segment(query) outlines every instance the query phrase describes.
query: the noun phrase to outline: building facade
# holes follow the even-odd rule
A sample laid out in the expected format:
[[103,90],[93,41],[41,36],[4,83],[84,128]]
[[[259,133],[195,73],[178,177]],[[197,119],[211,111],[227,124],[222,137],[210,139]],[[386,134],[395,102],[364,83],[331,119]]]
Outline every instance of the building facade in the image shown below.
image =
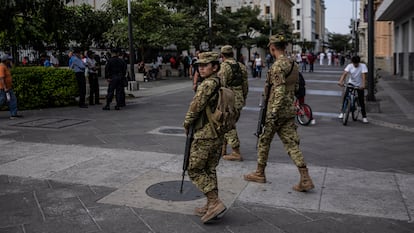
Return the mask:
[[[393,21],[392,24],[385,25],[385,29],[388,27],[388,31],[385,32],[383,36],[388,37],[394,37],[390,42],[393,46],[393,71],[392,73],[399,77],[412,81],[414,78],[414,1],[400,0],[384,0],[377,10],[376,15],[377,21]],[[392,27],[392,32],[389,28]]]
[[69,5],[78,5],[87,4],[91,5],[94,9],[99,10],[105,9],[104,8],[105,3],[106,5],[107,0],[66,0],[68,6]]

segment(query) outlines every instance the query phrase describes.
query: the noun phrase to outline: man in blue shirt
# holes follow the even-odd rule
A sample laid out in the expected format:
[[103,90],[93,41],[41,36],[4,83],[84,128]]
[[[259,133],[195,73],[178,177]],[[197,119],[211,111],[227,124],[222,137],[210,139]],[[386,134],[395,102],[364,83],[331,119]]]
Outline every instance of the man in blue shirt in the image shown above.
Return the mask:
[[85,69],[86,67],[80,56],[80,51],[79,49],[75,49],[72,58],[71,56],[72,60],[70,67],[75,73],[75,76],[78,84],[79,96],[79,107],[81,108],[85,108],[89,107],[85,104],[86,88]]

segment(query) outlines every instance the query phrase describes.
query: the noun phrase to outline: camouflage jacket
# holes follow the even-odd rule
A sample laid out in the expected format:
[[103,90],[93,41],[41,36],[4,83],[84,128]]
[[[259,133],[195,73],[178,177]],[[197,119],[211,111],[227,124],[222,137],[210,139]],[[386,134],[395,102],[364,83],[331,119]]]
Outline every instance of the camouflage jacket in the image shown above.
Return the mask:
[[[286,57],[282,55],[273,64],[269,70],[267,76],[267,82],[269,82],[272,87],[270,91],[269,96],[267,112],[267,118],[291,118],[295,116],[295,111],[293,103],[294,99],[294,86],[292,92],[291,87],[287,87],[286,82],[286,75],[288,75],[292,68],[292,61]],[[293,63],[293,69],[299,70],[296,63]]]
[[206,115],[206,108],[210,107],[213,113],[218,101],[218,94],[216,91],[218,87],[219,83],[213,79],[218,79],[216,74],[214,74],[204,80],[197,89],[192,101],[186,114],[184,122],[184,127],[186,128],[190,125],[194,125],[195,132],[194,133],[194,139],[211,139],[216,138],[221,135],[217,135],[214,129],[211,124],[210,124]]
[[[220,74],[218,74],[221,79],[221,81],[222,85],[233,90],[235,94],[235,107],[240,110],[245,106],[245,101],[247,97],[248,91],[248,85],[247,70],[246,66],[239,62],[238,62],[233,58],[228,58],[223,62],[222,61],[219,73]],[[238,63],[241,69],[242,74],[242,78],[241,85],[234,86],[232,83],[234,77],[233,74],[230,64],[235,64]]]

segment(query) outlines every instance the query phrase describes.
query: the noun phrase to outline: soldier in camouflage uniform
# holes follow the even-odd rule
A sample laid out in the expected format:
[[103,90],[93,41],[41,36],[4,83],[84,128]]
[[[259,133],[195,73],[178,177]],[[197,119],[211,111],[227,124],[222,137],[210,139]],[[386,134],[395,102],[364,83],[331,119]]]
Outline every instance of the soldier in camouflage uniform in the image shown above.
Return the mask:
[[294,100],[294,92],[297,85],[298,75],[298,68],[296,64],[285,56],[285,50],[287,43],[286,37],[282,34],[278,34],[270,37],[268,46],[272,55],[274,56],[276,61],[271,67],[267,75],[267,83],[271,88],[268,94],[269,96],[267,104],[266,120],[263,132],[259,137],[258,150],[258,160],[257,171],[244,175],[244,180],[262,183],[266,183],[265,170],[271,143],[275,133],[277,133],[285,148],[291,158],[299,170],[300,176],[299,184],[293,186],[293,189],[300,192],[307,191],[315,187],[309,175],[302,153],[299,148],[299,137],[297,133],[297,126],[294,121],[295,113],[293,102]]
[[[244,65],[236,61],[233,57],[234,55],[232,46],[226,45],[221,48],[221,52],[223,61],[220,68],[219,76],[221,79],[222,86],[229,88],[234,91],[235,97],[235,106],[238,111],[237,114],[237,120],[239,119],[242,108],[245,106],[245,101],[247,97],[248,92],[248,88],[247,69]],[[237,134],[236,127],[225,134],[223,147],[222,150],[223,159],[231,161],[242,161],[243,159],[240,153],[240,141]],[[228,143],[232,148],[232,153],[227,155],[226,149]]]
[[205,223],[216,217],[225,211],[226,207],[218,197],[218,191],[216,169],[219,163],[220,153],[224,135],[217,132],[208,119],[206,113],[206,109],[209,108],[214,111],[218,102],[218,89],[221,85],[216,73],[220,70],[219,58],[219,54],[212,52],[207,52],[199,54],[198,66],[200,75],[204,80],[197,89],[184,120],[184,127],[187,133],[191,125],[194,129],[194,139],[191,146],[189,161],[188,174],[193,183],[207,196],[207,205],[195,209],[196,215],[202,216],[201,220]]

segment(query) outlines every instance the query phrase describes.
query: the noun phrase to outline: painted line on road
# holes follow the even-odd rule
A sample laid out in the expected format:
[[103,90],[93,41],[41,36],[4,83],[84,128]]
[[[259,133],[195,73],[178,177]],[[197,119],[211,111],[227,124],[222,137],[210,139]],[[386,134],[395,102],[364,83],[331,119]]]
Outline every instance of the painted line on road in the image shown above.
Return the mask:
[[[314,95],[331,96],[342,96],[342,91],[335,91],[327,90],[323,90],[307,89],[306,92],[307,95]],[[249,92],[263,92],[263,88],[254,87],[250,87],[249,90]]]

